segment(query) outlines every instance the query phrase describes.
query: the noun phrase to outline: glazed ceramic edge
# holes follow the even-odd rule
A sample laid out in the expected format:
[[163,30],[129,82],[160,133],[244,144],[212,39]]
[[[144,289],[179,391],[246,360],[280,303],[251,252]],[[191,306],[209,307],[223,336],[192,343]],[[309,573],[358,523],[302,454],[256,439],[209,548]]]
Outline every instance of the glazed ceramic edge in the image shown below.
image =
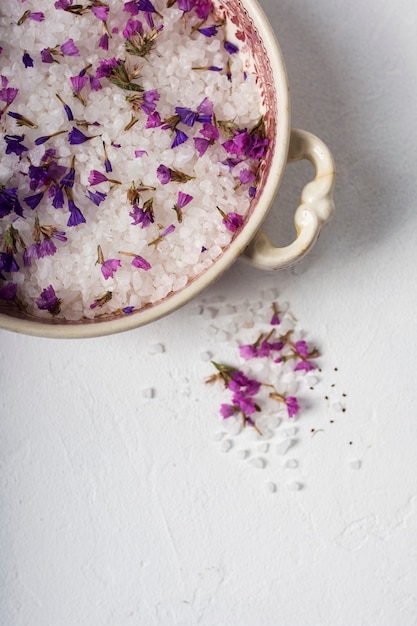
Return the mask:
[[287,74],[281,49],[267,17],[257,0],[239,0],[240,4],[248,13],[265,47],[272,71],[277,100],[278,116],[275,144],[269,171],[259,200],[254,211],[247,223],[218,260],[200,276],[185,286],[182,290],[171,295],[164,300],[133,314],[118,318],[102,321],[94,320],[90,322],[68,323],[55,323],[51,320],[18,318],[0,313],[0,328],[22,334],[47,338],[61,338],[66,339],[99,337],[135,329],[155,321],[179,309],[219,279],[224,272],[234,263],[256,234],[266,217],[279,188],[286,164],[289,146],[290,132],[290,101]]

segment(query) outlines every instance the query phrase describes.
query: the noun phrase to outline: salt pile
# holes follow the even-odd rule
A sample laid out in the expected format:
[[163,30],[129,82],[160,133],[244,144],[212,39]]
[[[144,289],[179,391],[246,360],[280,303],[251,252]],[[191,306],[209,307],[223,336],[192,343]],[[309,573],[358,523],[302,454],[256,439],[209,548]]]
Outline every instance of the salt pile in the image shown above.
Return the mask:
[[0,7],[1,141],[3,150],[0,165],[0,304],[5,301],[37,316],[76,320],[118,313],[128,314],[184,288],[188,282],[212,265],[242,226],[256,189],[257,170],[267,148],[256,78],[230,38],[230,28],[210,0],[179,0],[173,2],[141,0],[122,4],[117,0],[74,5],[71,0],[28,0],[23,3],[3,0]]

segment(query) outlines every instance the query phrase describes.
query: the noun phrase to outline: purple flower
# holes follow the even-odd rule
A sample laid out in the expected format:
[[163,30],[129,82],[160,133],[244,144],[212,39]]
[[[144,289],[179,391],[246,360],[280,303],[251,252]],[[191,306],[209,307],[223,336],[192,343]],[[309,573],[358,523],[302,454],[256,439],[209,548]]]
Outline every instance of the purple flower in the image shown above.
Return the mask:
[[128,18],[124,29],[122,32],[124,39],[129,39],[134,35],[139,33],[143,34],[143,27],[142,23],[138,20],[135,20],[131,18]]
[[211,143],[209,140],[202,138],[198,137],[194,137],[193,139],[195,147],[200,157],[204,155]]
[[60,10],[64,10],[71,6],[73,2],[73,0],[57,0],[54,4],[55,9]]
[[300,340],[300,341],[295,342],[295,349],[299,355],[306,356],[308,356],[309,348],[308,349],[308,344],[304,340]]
[[7,145],[6,154],[10,154],[14,153],[19,157],[23,152],[28,151],[28,148],[21,143],[24,139],[24,135],[21,136],[17,135],[4,135],[4,139]]
[[161,164],[157,169],[157,176],[161,184],[166,184],[170,182],[171,178],[171,172],[170,168],[166,167],[165,165]]
[[154,218],[153,211],[151,206],[142,208],[135,204],[134,203],[132,212],[129,213],[129,215],[133,220],[132,225],[137,225],[141,224],[141,227],[144,228],[148,227],[150,224],[154,222]]
[[212,5],[211,0],[196,0],[195,11],[196,16],[201,20],[205,21],[208,17],[211,11]]
[[23,262],[25,267],[31,267],[32,265],[32,259],[39,259],[40,257],[40,243],[34,243],[24,250],[23,255]]
[[136,4],[139,10],[144,12],[153,13],[157,13],[156,9],[150,1],[151,0],[137,0]]
[[109,36],[106,32],[104,33],[103,33],[99,40],[98,45],[98,47],[106,51],[108,51],[109,43]]
[[175,225],[172,224],[166,228],[161,234],[160,237],[164,237],[170,234],[175,231]]
[[137,15],[139,13],[139,9],[136,0],[132,0],[127,2],[126,3],[125,1],[123,10],[129,13],[133,16]]
[[0,252],[0,271],[9,272],[14,272],[19,270],[19,266],[16,261],[12,253],[6,252]]
[[114,274],[121,265],[121,264],[120,260],[116,259],[108,259],[102,263],[101,270],[103,275],[106,280],[113,277]]
[[53,57],[49,48],[45,48],[41,51],[40,56],[41,54],[41,61],[44,63],[54,63],[55,61],[54,57]]
[[275,326],[280,324],[280,320],[278,314],[275,312],[274,312],[270,321],[270,325],[271,325]]
[[99,62],[99,66],[96,72],[96,78],[102,78],[109,77],[112,73],[115,67],[121,65],[122,61],[113,57],[109,59],[103,59]]
[[75,204],[70,198],[68,201],[68,207],[70,212],[70,216],[67,222],[67,226],[72,227],[86,222],[86,220],[79,208]]
[[204,137],[209,140],[214,141],[219,139],[219,131],[217,127],[210,123],[205,123],[204,122],[203,127],[200,131],[200,134]]
[[308,372],[314,370],[316,367],[311,361],[302,359],[304,360],[298,362],[294,369],[296,371],[303,371]]
[[228,153],[237,155],[238,156],[246,156],[245,152],[248,141],[248,135],[246,131],[243,131],[238,133],[232,138],[223,143],[222,145]]
[[237,394],[237,397],[233,399],[238,401],[237,403],[240,409],[245,416],[255,413],[256,409],[255,402],[252,397],[248,397],[242,394]]
[[234,44],[230,42],[226,41],[224,43],[224,47],[226,51],[230,54],[234,54],[238,52],[239,48]]
[[61,180],[60,183],[62,187],[68,187],[72,188],[74,186],[75,176],[75,168],[71,166],[69,170]]
[[51,238],[47,237],[46,237],[40,245],[39,250],[39,258],[42,258],[48,256],[52,256],[56,253],[57,249],[54,243]]
[[134,153],[135,157],[138,158],[139,158],[143,156],[148,153],[144,150],[135,150]]
[[175,131],[175,136],[173,141],[170,148],[174,148],[186,142],[188,138],[188,136],[182,131],[176,128]]
[[8,82],[6,78],[6,81],[2,81],[2,88],[0,91],[0,100],[4,101],[8,107],[12,102],[13,102],[16,97],[18,93],[18,88],[9,87],[7,86]]
[[143,269],[144,271],[148,271],[152,267],[150,263],[145,259],[139,255],[136,255],[133,259],[131,263],[132,266],[136,268]]
[[56,209],[58,209],[63,208],[64,204],[64,197],[62,188],[57,186],[55,190],[55,191],[52,202],[52,206]]
[[221,404],[220,407],[220,414],[224,420],[234,415],[236,411],[235,407],[231,405],[227,404]]
[[24,53],[22,59],[22,61],[25,67],[33,67],[33,60],[29,53],[25,52]]
[[44,21],[45,17],[43,12],[30,12],[27,17],[32,20],[35,21],[40,22]]
[[88,81],[88,77],[84,75],[83,76],[79,75],[75,75],[77,76],[72,76],[71,75],[70,80],[74,93],[77,94],[82,90],[87,83]]
[[290,418],[294,416],[299,412],[300,408],[296,397],[289,396],[285,398],[285,401],[287,408],[288,415]]
[[198,118],[198,114],[190,109],[185,107],[175,107],[175,111],[179,118],[182,123],[190,127],[192,127],[197,119]]
[[261,159],[265,155],[266,149],[269,143],[268,138],[263,138],[255,133],[248,135],[249,140],[247,143],[245,153],[248,158],[257,159]]
[[79,51],[72,38],[70,38],[60,46],[60,49],[63,54],[67,56],[80,56],[80,55]]
[[60,310],[61,300],[57,296],[55,291],[52,285],[50,285],[42,291],[39,298],[36,299],[36,304],[39,309],[43,310],[47,310],[53,315],[59,314]]
[[68,134],[68,139],[70,144],[73,145],[78,145],[83,143],[91,139],[92,139],[92,137],[88,137],[77,128],[73,127],[71,131]]
[[242,169],[239,173],[239,178],[241,183],[244,184],[248,183],[256,179],[256,177],[252,170],[245,168],[246,169]]
[[132,313],[135,307],[133,306],[127,306],[122,309],[123,313],[128,314]]
[[257,347],[252,344],[245,344],[239,346],[239,351],[240,355],[243,359],[247,360],[258,357],[258,352]]
[[104,174],[96,170],[91,170],[89,175],[88,178],[88,183],[92,186],[94,186],[103,182],[107,182],[108,181],[108,177]]
[[191,11],[194,6],[196,2],[196,0],[177,0],[178,9],[184,12],[188,12]]
[[17,188],[0,188],[0,219],[10,214],[13,210],[19,216],[23,217],[23,209],[19,201],[17,194]]
[[106,4],[101,6],[93,6],[91,10],[92,10],[93,13],[99,20],[106,21],[108,16],[109,8]]
[[90,89],[93,91],[98,91],[102,89],[102,86],[97,76],[90,75],[89,79],[90,81]]
[[107,194],[102,192],[103,191],[91,191],[91,189],[87,189],[87,198],[97,206],[101,206],[99,205],[107,198]]
[[229,231],[233,233],[235,232],[242,226],[243,222],[243,218],[242,216],[238,214],[230,211],[222,221],[223,223]]
[[144,92],[142,96],[143,100],[141,106],[142,109],[148,116],[154,113],[156,106],[156,102],[160,99],[160,95],[157,89],[153,89]]
[[17,294],[17,284],[12,282],[7,282],[7,283],[1,286],[0,289],[0,299],[8,301],[11,301],[15,299]]
[[248,190],[248,193],[249,197],[253,199],[255,197],[256,193],[256,187],[254,186],[250,186]]
[[24,202],[33,210],[38,206],[42,199],[44,195],[44,192],[39,192],[39,193],[29,196],[28,196],[24,198]]
[[162,125],[162,121],[160,115],[157,111],[155,111],[149,115],[147,119],[146,126],[144,127],[149,128],[154,128],[158,127]]
[[178,193],[178,197],[177,201],[176,206],[181,209],[183,208],[193,200],[193,196],[189,195],[180,191]]
[[208,37],[216,36],[218,28],[214,25],[211,26],[198,29],[198,33],[199,32],[205,36]]

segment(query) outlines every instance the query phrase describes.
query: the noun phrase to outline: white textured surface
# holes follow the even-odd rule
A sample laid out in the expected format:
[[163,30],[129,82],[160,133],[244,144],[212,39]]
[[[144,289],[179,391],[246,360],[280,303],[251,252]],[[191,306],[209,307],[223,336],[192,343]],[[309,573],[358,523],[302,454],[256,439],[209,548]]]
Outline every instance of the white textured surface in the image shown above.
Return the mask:
[[[155,626],[324,626],[409,626],[417,624],[416,405],[415,388],[417,217],[415,196],[417,63],[417,10],[412,0],[359,2],[290,0],[262,0],[286,59],[292,95],[293,124],[317,134],[332,148],[338,169],[336,215],[309,256],[293,269],[270,275],[238,263],[202,297],[168,318],[136,331],[93,340],[59,341],[0,333],[1,567],[0,623],[5,626]],[[297,444],[284,456],[260,452],[256,447],[243,453],[232,436],[219,439],[216,412],[219,394],[201,383],[210,366],[200,355],[217,350],[216,320],[194,314],[203,299],[224,295],[231,306],[271,285],[279,288],[279,301],[286,301],[323,353],[322,386],[335,384],[347,394],[345,413],[331,407],[340,397],[315,403],[298,421]],[[291,215],[303,180],[310,176],[309,166],[291,165],[265,230],[281,232],[276,241],[288,244],[292,234]],[[268,458],[265,468],[254,468],[249,460]],[[284,466],[289,459],[297,459],[297,467]]]

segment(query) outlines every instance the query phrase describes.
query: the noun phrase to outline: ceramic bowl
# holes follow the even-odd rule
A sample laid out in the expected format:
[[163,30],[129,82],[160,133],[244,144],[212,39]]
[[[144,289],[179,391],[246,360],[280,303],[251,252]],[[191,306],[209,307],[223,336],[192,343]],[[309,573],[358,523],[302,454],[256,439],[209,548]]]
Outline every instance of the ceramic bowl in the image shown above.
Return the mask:
[[[48,319],[26,315],[13,306],[2,303],[0,309],[0,327],[15,332],[54,338],[77,338],[99,336],[129,330],[152,322],[172,312],[187,303],[219,278],[238,257],[261,269],[275,270],[289,267],[303,257],[315,242],[323,225],[330,219],[334,211],[333,194],[335,171],[332,155],[324,143],[313,135],[305,131],[291,128],[288,83],[284,62],[279,46],[269,22],[256,0],[214,0],[217,11],[227,17],[229,25],[228,40],[237,42],[246,63],[250,63],[255,71],[261,96],[266,131],[269,141],[268,153],[261,165],[256,197],[253,201],[243,227],[237,232],[228,246],[210,268],[187,284],[182,290],[171,294],[159,302],[124,316],[112,314],[91,320],[65,321],[52,317]],[[303,188],[300,204],[295,212],[296,239],[291,245],[281,248],[275,247],[264,233],[259,230],[270,209],[279,187],[287,163],[301,159],[308,159],[315,167],[315,177]]]

